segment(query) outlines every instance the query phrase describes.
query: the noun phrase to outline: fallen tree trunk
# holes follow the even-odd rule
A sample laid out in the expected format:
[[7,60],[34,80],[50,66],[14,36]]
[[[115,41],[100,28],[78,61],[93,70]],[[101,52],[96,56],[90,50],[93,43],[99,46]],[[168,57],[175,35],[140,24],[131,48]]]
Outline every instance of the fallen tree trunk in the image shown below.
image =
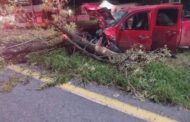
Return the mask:
[[109,56],[117,54],[117,53],[110,50],[104,47],[94,44],[83,38],[78,35],[79,34],[69,32],[67,29],[58,27],[58,26],[55,27],[65,34],[69,37],[69,41],[71,42],[71,41],[79,45],[80,46],[84,47],[90,50],[92,50],[99,55],[109,57]]
[[[61,45],[63,46],[64,43],[62,34],[64,34],[68,36],[67,41],[73,45],[75,47],[82,51],[85,55],[90,56],[98,60],[105,61],[109,62],[109,60],[104,60],[107,59],[113,55],[118,54],[104,47],[94,44],[78,35],[78,34],[70,32],[66,29],[64,28],[60,28],[56,26],[56,28],[60,31],[56,32],[52,32],[55,34],[47,34],[49,33],[53,33],[50,31],[45,32],[47,31],[35,30],[38,32],[32,32],[35,34],[32,34],[32,33],[28,35],[30,37],[22,37],[21,40],[23,41],[14,41],[18,39],[19,40],[21,39],[18,36],[23,34],[23,36],[27,35],[23,32],[20,33],[22,34],[15,34],[12,32],[14,34],[10,34],[14,37],[9,37],[8,40],[4,41],[6,39],[2,38],[1,44],[5,45],[5,48],[2,49],[0,53],[5,59],[10,60],[15,58],[16,57],[23,57],[29,53],[34,52],[35,52],[47,49],[55,48]],[[40,35],[46,35],[41,37]],[[37,36],[32,36],[35,35]],[[61,30],[61,34],[60,32]]]

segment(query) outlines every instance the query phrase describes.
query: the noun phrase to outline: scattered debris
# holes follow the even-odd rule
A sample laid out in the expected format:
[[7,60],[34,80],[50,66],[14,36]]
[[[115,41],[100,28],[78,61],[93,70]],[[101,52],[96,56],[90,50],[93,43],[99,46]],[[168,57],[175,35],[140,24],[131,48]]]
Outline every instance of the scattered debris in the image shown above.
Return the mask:
[[113,97],[117,98],[121,95],[119,93],[115,93],[114,92]]
[[[24,59],[24,58],[28,53],[33,52],[34,52],[46,49],[50,49],[55,48],[61,46],[64,42],[62,39],[61,34],[60,34],[56,32],[52,29],[45,30],[41,29],[37,29],[23,30],[17,29],[15,30],[1,31],[0,47],[1,49],[0,53],[2,57],[3,57],[7,60],[18,59]],[[19,56],[18,57],[18,58],[15,57]]]
[[126,76],[127,77],[132,74],[134,73],[141,72],[141,71],[146,64],[156,61],[162,61],[166,60],[166,57],[170,57],[171,55],[170,51],[169,51],[166,46],[165,48],[154,51],[148,52],[143,49],[139,47],[138,47],[127,50],[125,53],[118,54],[116,55],[112,55],[109,57],[109,61],[117,65],[119,70],[123,72]]

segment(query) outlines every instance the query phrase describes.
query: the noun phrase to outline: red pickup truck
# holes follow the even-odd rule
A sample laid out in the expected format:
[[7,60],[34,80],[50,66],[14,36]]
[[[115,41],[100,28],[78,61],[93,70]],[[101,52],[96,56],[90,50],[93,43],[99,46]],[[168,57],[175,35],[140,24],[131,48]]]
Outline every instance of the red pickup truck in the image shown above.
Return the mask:
[[131,3],[119,4],[113,4],[105,0],[103,2],[99,3],[86,3],[82,5],[81,6],[81,10],[86,11],[88,15],[93,16],[97,16],[94,14],[97,14],[98,10],[103,9],[101,8],[106,8],[110,10],[111,14],[113,15],[118,11],[124,9],[126,10],[127,9],[131,7],[137,6],[139,4],[135,3]]
[[177,48],[189,47],[190,45],[190,18],[184,18],[183,15],[183,5],[179,4],[160,4],[158,5],[150,5],[134,7],[127,10],[120,19],[111,23],[108,28],[104,29],[102,34],[103,34],[107,41],[107,42],[111,42],[112,46],[117,47],[122,51],[124,51],[134,46],[135,45],[139,44],[144,46],[146,50],[153,50],[164,47],[166,45],[173,52],[175,52]]
[[[109,21],[111,21],[115,19],[115,17],[117,17],[120,13],[121,15],[120,11],[123,10],[128,10],[126,9],[139,5],[136,3],[118,4],[112,4],[107,1],[103,1],[102,3],[86,3],[82,5],[81,5],[80,9],[81,7],[81,13],[82,11],[83,15],[86,14],[89,18],[93,18],[97,19],[99,23],[99,27],[103,29],[107,27],[109,23]],[[80,17],[81,15],[77,16]],[[78,20],[80,20],[79,18]]]

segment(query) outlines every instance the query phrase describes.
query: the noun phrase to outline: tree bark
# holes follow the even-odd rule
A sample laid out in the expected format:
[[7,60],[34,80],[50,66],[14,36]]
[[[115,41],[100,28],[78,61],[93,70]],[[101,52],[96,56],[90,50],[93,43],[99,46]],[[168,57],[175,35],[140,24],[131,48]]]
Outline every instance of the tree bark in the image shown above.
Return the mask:
[[79,36],[78,34],[69,32],[67,29],[58,27],[56,26],[59,30],[68,36],[70,40],[74,42],[80,46],[86,47],[87,49],[92,50],[98,54],[104,56],[108,56],[106,57],[113,55],[117,54],[117,53],[112,51],[107,48],[91,43],[87,40]]

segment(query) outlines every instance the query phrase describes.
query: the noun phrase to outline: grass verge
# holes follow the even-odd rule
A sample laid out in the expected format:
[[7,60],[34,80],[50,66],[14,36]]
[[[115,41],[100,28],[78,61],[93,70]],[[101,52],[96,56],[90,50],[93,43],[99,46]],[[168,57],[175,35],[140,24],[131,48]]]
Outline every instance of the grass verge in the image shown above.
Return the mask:
[[30,57],[28,62],[34,65],[40,65],[45,67],[50,70],[59,74],[56,81],[45,85],[45,87],[58,85],[70,80],[75,77],[80,78],[84,82],[96,81],[98,83],[105,85],[115,85],[119,87],[128,92],[131,92],[138,96],[142,98],[147,98],[156,102],[167,104],[178,105],[182,106],[186,108],[190,109],[190,70],[185,67],[176,67],[173,65],[169,65],[164,62],[152,62],[145,65],[142,71],[134,73],[126,78],[125,75],[118,71],[116,66],[113,66],[109,64],[105,64],[94,60],[88,57],[80,55],[78,52],[72,55],[68,55],[64,50],[56,50],[48,54],[42,55],[32,54]]

